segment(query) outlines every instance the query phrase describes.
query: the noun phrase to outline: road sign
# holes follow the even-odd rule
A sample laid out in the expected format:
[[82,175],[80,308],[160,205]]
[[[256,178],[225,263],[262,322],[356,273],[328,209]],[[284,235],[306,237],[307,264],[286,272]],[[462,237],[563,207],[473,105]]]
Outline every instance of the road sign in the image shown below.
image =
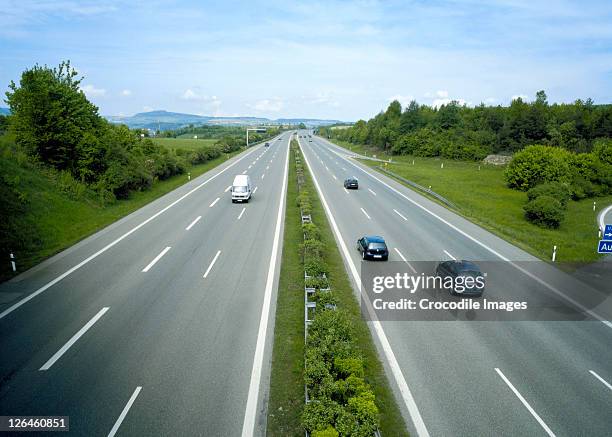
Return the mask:
[[598,249],[598,253],[612,253],[612,240],[603,240],[599,241]]
[[603,239],[606,240],[612,240],[612,225],[610,224],[606,224],[605,226],[605,230],[603,235]]

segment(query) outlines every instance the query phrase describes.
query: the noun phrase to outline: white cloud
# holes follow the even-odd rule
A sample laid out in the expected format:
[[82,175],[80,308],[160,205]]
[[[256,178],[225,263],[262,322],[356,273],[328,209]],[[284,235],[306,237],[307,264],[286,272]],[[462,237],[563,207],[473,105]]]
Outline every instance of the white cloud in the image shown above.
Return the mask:
[[517,99],[520,98],[524,101],[526,101],[528,98],[528,96],[524,94],[515,94],[517,95],[512,95],[511,100],[512,101]]
[[442,98],[448,98],[448,91],[444,90],[437,90],[436,93],[437,97]]
[[189,88],[182,94],[181,98],[185,100],[193,100],[198,101],[205,100],[206,96],[199,93]]
[[125,89],[121,91],[121,96],[130,96],[132,94],[131,90],[127,89]]
[[489,97],[484,100],[485,103],[491,104],[497,101],[497,99],[493,97]]
[[404,108],[408,107],[411,101],[415,99],[413,95],[405,95],[397,94],[387,98],[387,100],[389,103],[395,100],[399,101],[402,106],[402,108]]
[[254,105],[248,104],[247,106],[256,110],[260,112],[278,112],[282,109],[284,105],[283,101],[279,98],[273,98],[271,99],[264,99],[257,101]]
[[87,97],[91,98],[92,97],[98,97],[106,95],[106,90],[102,88],[97,88],[93,85],[92,84],[88,84],[81,87],[81,90],[85,93]]
[[463,106],[467,102],[463,99],[455,99],[446,98],[442,99],[434,99],[432,103],[432,106],[438,108],[443,105],[447,105],[453,101],[457,101],[460,106]]

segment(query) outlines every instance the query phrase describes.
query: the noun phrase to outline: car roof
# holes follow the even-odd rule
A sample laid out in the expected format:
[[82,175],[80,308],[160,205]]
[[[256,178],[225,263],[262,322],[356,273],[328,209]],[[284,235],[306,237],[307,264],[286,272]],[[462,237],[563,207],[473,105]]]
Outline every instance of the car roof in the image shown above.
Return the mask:
[[368,242],[372,242],[385,243],[385,241],[383,237],[379,236],[365,236],[365,237]]
[[458,270],[467,271],[480,271],[480,269],[477,265],[472,262],[465,260],[461,260],[456,262],[456,264],[458,268]]

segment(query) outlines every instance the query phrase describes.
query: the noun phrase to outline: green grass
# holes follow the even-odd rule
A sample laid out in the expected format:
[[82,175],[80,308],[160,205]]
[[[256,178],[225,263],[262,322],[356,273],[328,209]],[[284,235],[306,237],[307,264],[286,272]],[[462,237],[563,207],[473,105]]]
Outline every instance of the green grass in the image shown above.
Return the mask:
[[[24,193],[29,201],[29,207],[23,218],[23,226],[34,230],[40,239],[34,247],[22,253],[16,252],[18,273],[22,272],[51,256],[71,246],[86,237],[182,185],[188,181],[186,174],[175,176],[163,181],[156,181],[150,190],[132,193],[129,198],[104,206],[86,196],[77,200],[73,200],[59,190],[51,172],[43,171],[27,163],[20,165],[13,160],[8,160],[9,174],[19,180],[20,191]],[[225,154],[216,159],[188,169],[193,179],[217,166],[239,152],[235,152],[229,155]],[[3,263],[0,269],[0,281],[8,279],[12,274],[7,267],[8,263]]]
[[301,250],[300,246],[303,240],[301,226],[300,211],[295,201],[298,191],[293,156],[290,161],[282,257],[276,311],[269,404],[268,409],[267,434],[271,436],[304,436],[300,421],[300,415],[304,405],[303,359],[304,355],[304,270]]
[[215,139],[204,139],[182,138],[153,138],[152,140],[156,143],[163,146],[176,150],[178,149],[195,150],[203,146],[212,146],[219,140]]
[[[612,202],[612,196],[608,196],[569,202],[565,218],[559,229],[544,229],[525,220],[523,208],[527,198],[526,193],[507,188],[504,178],[504,167],[469,162],[407,156],[392,156],[392,162],[387,168],[394,173],[426,187],[431,185],[431,189],[457,205],[460,214],[532,254],[545,260],[550,260],[554,244],[558,246],[557,260],[568,262],[579,261],[588,262],[596,260],[600,257],[596,252],[598,237],[598,230],[596,220],[598,211]],[[377,151],[360,146],[353,146],[353,150],[368,150],[368,156]],[[379,167],[379,163],[363,159],[363,163],[373,168]],[[340,146],[347,147],[346,142],[335,142]],[[597,202],[597,210],[593,212],[593,201]],[[439,168],[443,162],[445,168]]]
[[[299,421],[304,402],[304,383],[303,376],[304,354],[304,272],[300,245],[303,241],[299,209],[296,205],[297,188],[293,156],[291,156],[282,264],[280,277],[275,328],[275,339],[272,362],[268,426],[268,434],[273,436],[282,435],[303,436],[304,433]],[[338,306],[348,311],[354,322],[357,343],[360,347],[364,360],[365,380],[372,388],[376,397],[376,403],[380,411],[380,430],[383,435],[404,436],[408,435],[404,422],[388,382],[366,323],[362,318],[359,304],[355,296],[339,251],[319,198],[312,182],[308,169],[305,169],[305,187],[311,194],[313,202],[312,220],[320,228],[323,245],[329,249],[325,257],[330,270],[330,280],[333,291],[338,300]]]

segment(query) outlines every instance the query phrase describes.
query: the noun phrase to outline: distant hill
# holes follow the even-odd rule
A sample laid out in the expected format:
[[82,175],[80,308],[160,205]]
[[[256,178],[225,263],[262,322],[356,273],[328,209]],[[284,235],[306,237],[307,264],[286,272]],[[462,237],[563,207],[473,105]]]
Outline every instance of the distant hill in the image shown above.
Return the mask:
[[10,109],[8,108],[0,107],[0,115],[10,115]]
[[263,125],[296,124],[304,123],[307,127],[311,127],[341,123],[339,120],[304,119],[299,118],[293,119],[282,119],[272,120],[267,118],[255,117],[216,117],[170,112],[163,110],[149,111],[151,112],[138,113],[132,116],[105,116],[110,122],[120,124],[125,124],[132,128],[145,128],[155,130],[166,130],[175,129],[187,126],[191,124],[196,125],[210,124],[211,125],[235,125],[240,126]]

